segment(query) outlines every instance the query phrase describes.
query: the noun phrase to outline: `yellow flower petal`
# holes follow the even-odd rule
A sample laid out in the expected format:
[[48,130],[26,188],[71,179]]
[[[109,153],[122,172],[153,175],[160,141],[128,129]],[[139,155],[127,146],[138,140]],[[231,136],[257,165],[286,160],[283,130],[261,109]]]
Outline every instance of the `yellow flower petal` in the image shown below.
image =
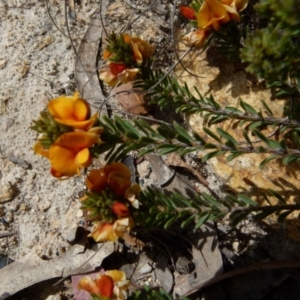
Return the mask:
[[140,71],[140,69],[136,68],[132,69],[127,69],[117,75],[118,80],[123,83],[127,83],[136,79],[137,75]]
[[118,77],[113,74],[112,73],[109,67],[105,67],[104,69],[100,70],[100,74],[99,75],[100,79],[110,86],[114,86],[118,81]]
[[87,187],[90,191],[95,191],[100,192],[104,189],[106,185],[107,177],[103,169],[92,169],[86,179],[86,183]]
[[114,224],[113,223],[109,223],[105,222],[97,225],[91,234],[89,234],[90,237],[94,237],[92,238],[97,242],[116,241],[118,238],[113,229]]
[[123,271],[117,270],[108,270],[110,271],[106,271],[105,274],[109,276],[113,279],[114,282],[122,281],[126,280],[126,275]]
[[212,27],[216,30],[220,30],[220,24],[228,22],[230,19],[228,14],[223,4],[216,0],[204,0],[197,15],[197,20],[199,29],[204,29],[204,30],[209,28]]
[[74,97],[72,96],[64,96],[66,95],[50,100],[48,104],[48,110],[50,113],[54,118],[65,119],[69,119],[73,118],[73,111]]
[[74,117],[76,121],[85,121],[89,118],[90,114],[90,108],[88,104],[85,100],[81,99],[76,99],[74,102],[73,106],[74,112]]
[[247,6],[248,4],[248,0],[221,0],[220,2],[233,8],[236,9],[237,12],[243,11]]
[[78,129],[87,130],[92,127],[95,122],[97,118],[95,115],[90,119],[90,107],[88,103],[83,99],[79,98],[79,93],[75,92],[73,96],[61,96],[55,99],[52,99],[48,104],[48,110],[55,120],[60,123],[69,126],[73,127],[74,129]]
[[77,153],[77,152],[72,149],[62,147],[58,145],[53,144],[50,148],[49,151],[49,159],[51,163],[52,171],[52,175],[56,177],[60,177],[65,176],[70,177],[79,174],[79,167],[76,165],[75,160]]
[[88,130],[88,132],[93,133],[99,135],[100,135],[104,132],[104,128],[99,126],[97,127],[92,127],[92,128]]
[[235,0],[235,5],[238,12],[240,12],[244,10],[247,6],[248,4],[248,0]]
[[104,167],[104,171],[106,174],[108,179],[107,182],[110,187],[118,196],[123,195],[126,190],[131,186],[131,173],[128,167],[125,165],[121,163],[113,163]]
[[78,167],[85,168],[91,165],[92,163],[93,158],[88,148],[85,148],[78,152],[75,158],[75,163]]
[[60,136],[50,148],[49,151],[49,159],[52,167],[51,172],[53,176],[58,177],[66,176],[68,177],[73,176],[80,173],[80,168],[87,167],[92,163],[92,157],[90,153],[88,148],[89,148],[99,141],[99,137],[95,134],[87,132],[81,131],[74,132],[68,132]]
[[131,41],[131,37],[129,35],[125,34],[123,34],[123,38],[125,43],[129,44]]
[[78,288],[82,290],[84,290],[88,292],[96,295],[101,296],[101,294],[100,290],[97,286],[96,282],[89,276],[84,276],[86,277],[81,278],[78,284]]
[[130,201],[132,206],[138,209],[139,207],[139,202],[136,198],[136,196],[141,192],[141,188],[138,184],[134,184],[126,190],[124,194],[124,197],[128,200]]
[[132,41],[131,43],[135,59],[138,64],[142,64],[143,60],[150,57],[150,56],[154,54],[155,50],[155,47],[150,44],[146,41],[143,40],[138,37],[132,37],[131,40]]
[[35,153],[43,156],[47,158],[49,158],[49,151],[48,149],[44,149],[42,145],[41,145],[39,141],[37,142],[36,142],[33,148],[33,149]]
[[189,44],[187,45],[193,46],[202,47],[204,44],[206,40],[209,35],[209,31],[200,29],[192,32],[191,32],[183,37],[183,41],[187,42]]
[[54,144],[64,147],[82,150],[80,149],[88,148],[92,146],[96,143],[100,142],[99,136],[98,135],[91,132],[80,131],[77,131],[73,132],[68,132],[63,134],[56,140]]
[[122,234],[129,232],[134,226],[134,222],[132,218],[130,217],[126,218],[124,218],[116,220],[113,225],[113,230],[116,236],[121,237],[124,235]]

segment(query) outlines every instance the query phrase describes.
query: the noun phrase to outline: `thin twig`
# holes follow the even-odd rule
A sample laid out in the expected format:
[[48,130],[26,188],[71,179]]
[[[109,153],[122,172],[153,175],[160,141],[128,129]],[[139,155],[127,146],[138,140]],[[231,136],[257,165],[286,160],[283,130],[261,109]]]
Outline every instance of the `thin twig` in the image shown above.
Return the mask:
[[1,233],[0,234],[0,238],[3,238],[11,236],[16,234],[16,232],[12,231],[11,232]]

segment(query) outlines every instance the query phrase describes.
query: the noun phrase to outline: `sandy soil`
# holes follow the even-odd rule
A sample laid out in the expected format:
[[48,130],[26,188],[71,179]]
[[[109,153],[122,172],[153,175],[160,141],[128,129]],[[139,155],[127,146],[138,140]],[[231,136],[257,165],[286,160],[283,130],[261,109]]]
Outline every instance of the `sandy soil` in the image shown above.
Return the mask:
[[[83,189],[82,178],[75,178],[65,181],[59,181],[50,176],[48,162],[33,153],[32,148],[36,138],[36,133],[30,129],[33,119],[37,119],[40,113],[46,106],[48,100],[56,97],[62,93],[72,94],[76,88],[74,81],[74,54],[69,38],[60,33],[49,17],[45,1],[35,1],[22,0],[18,1],[4,0],[0,3],[1,34],[0,39],[0,147],[0,232],[16,232],[13,236],[0,240],[0,255],[8,255],[13,261],[35,252],[44,259],[54,257],[65,251],[68,246],[64,238],[72,228],[83,222],[82,213],[79,209],[78,192]],[[96,9],[98,4],[91,1],[83,1],[78,17],[82,22],[70,21],[71,32],[75,45],[79,43],[87,25],[83,21],[89,19]],[[66,33],[64,15],[64,1],[49,1],[50,12],[58,27]]]

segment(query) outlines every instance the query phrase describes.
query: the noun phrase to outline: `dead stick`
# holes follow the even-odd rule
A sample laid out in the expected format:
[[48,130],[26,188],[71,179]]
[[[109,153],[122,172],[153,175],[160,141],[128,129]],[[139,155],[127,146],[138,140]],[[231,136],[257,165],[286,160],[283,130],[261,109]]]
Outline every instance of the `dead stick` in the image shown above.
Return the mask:
[[1,233],[0,234],[0,238],[2,238],[14,235],[17,233],[12,231],[11,232]]

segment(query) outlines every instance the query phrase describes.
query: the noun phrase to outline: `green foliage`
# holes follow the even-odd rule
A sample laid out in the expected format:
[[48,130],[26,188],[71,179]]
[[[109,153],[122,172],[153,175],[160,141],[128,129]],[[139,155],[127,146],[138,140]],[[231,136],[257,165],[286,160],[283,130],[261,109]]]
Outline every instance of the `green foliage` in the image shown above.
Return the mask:
[[[143,81],[137,83],[136,87],[141,88],[147,92],[145,96],[151,103],[159,105],[160,109],[165,109],[171,104],[176,107],[176,112],[189,113],[201,113],[208,126],[203,128],[204,132],[212,139],[209,140],[196,134],[192,137],[182,131],[180,133],[180,141],[188,146],[193,146],[199,150],[210,149],[215,149],[203,157],[203,161],[230,152],[231,154],[226,158],[229,161],[240,155],[247,153],[267,153],[271,156],[262,161],[261,168],[274,159],[281,159],[284,165],[300,160],[299,140],[300,122],[283,118],[275,118],[272,111],[265,101],[261,101],[265,111],[258,111],[247,103],[241,100],[238,107],[221,107],[215,100],[212,95],[204,98],[195,87],[195,91],[198,96],[194,96],[186,85],[180,86],[177,80],[170,76],[166,76],[160,71],[153,72],[149,71],[147,74],[148,78]],[[237,141],[232,135],[218,127],[215,132],[207,128],[211,125],[221,123],[230,119],[237,120],[239,126],[243,126],[243,135],[245,140]],[[266,137],[260,129],[267,126],[272,126],[274,131],[286,132],[285,136],[282,140],[278,141],[271,137]],[[264,145],[256,146],[248,136],[257,136]],[[166,152],[177,151],[181,151],[182,147],[172,144]],[[161,138],[166,138],[163,133]],[[161,145],[159,148],[165,147],[165,145]],[[195,143],[196,139],[200,144]]]
[[100,192],[88,192],[86,193],[84,198],[81,199],[81,209],[85,211],[87,211],[87,217],[89,220],[96,221],[98,220],[110,222],[114,220],[115,216],[112,211],[111,207],[114,201],[115,201],[115,197],[114,193],[107,188]]
[[259,18],[264,19],[267,23],[267,27],[262,29],[257,30],[247,36],[245,43],[244,48],[241,52],[241,57],[243,61],[249,64],[247,70],[252,73],[265,79],[270,83],[279,82],[276,87],[280,87],[281,94],[289,94],[291,89],[299,94],[300,88],[299,84],[300,76],[300,54],[299,47],[300,19],[299,20],[300,11],[299,0],[261,0],[255,7]]
[[221,199],[217,199],[210,195],[204,192],[200,195],[196,195],[191,198],[187,198],[175,192],[171,194],[166,194],[160,190],[148,188],[139,195],[139,200],[142,204],[140,209],[134,215],[136,225],[145,227],[150,229],[154,227],[159,227],[167,229],[173,225],[179,226],[183,228],[187,227],[196,229],[209,220],[217,220],[227,215],[231,220],[233,225],[237,225],[241,221],[251,214],[255,220],[259,221],[274,213],[278,213],[278,221],[282,222],[291,212],[300,209],[300,205],[286,205],[281,195],[270,189],[267,194],[261,194],[269,203],[269,196],[276,197],[283,205],[269,206],[258,206],[257,202],[245,195],[241,194],[234,196],[229,194]]
[[124,36],[121,34],[117,34],[113,32],[109,35],[107,39],[106,38],[108,45],[107,43],[106,50],[108,51],[112,54],[109,58],[110,61],[116,62],[120,63],[121,62],[125,63],[127,66],[131,66],[135,63],[134,62],[132,51],[130,43],[126,43],[124,40]]
[[67,132],[72,131],[72,128],[68,126],[59,123],[53,118],[49,112],[45,111],[40,113],[41,117],[37,120],[33,120],[33,124],[30,128],[40,134],[39,141],[41,145],[42,145],[44,149],[49,149],[50,147],[60,135]]
[[245,32],[244,28],[243,23],[239,23],[231,21],[231,22],[227,23],[222,26],[220,31],[213,31],[213,39],[211,43],[219,55],[228,59],[233,62],[240,62],[240,50],[243,46],[242,41],[245,37]]

